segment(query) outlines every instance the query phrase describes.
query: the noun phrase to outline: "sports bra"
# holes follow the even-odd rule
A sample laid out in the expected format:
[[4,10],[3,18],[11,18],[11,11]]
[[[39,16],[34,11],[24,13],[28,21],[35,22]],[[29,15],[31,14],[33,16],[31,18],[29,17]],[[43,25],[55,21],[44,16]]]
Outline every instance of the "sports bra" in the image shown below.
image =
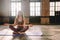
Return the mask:
[[23,18],[22,20],[18,19],[17,21],[18,25],[20,23],[24,23]]

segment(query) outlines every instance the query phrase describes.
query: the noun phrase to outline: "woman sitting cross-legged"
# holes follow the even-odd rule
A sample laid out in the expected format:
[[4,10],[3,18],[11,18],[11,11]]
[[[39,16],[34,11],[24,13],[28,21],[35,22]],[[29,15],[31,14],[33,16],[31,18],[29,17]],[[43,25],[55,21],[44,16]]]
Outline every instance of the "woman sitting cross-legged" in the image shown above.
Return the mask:
[[[29,28],[29,26],[26,26],[25,23],[25,19],[22,17],[24,16],[19,14],[20,13],[22,12],[19,12],[18,15],[15,19],[14,24],[10,24],[9,27],[13,32],[13,35],[20,34],[24,34],[26,30],[27,31]],[[16,26],[18,28],[13,27]],[[32,26],[31,23],[30,26]]]

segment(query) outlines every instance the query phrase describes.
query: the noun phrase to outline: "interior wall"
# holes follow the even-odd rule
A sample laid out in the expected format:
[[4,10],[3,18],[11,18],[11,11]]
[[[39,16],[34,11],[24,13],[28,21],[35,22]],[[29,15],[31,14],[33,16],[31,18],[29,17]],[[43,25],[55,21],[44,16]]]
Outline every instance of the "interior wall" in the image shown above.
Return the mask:
[[26,23],[29,23],[29,19],[30,13],[30,4],[29,0],[20,0],[22,1],[21,4],[21,10],[23,11],[24,15],[26,18]]
[[21,4],[21,9],[24,13],[25,16],[29,16],[30,11],[29,7],[30,9],[30,4],[29,0],[20,0],[22,1]]
[[9,16],[10,10],[10,0],[2,0],[1,3],[1,12],[3,15],[1,16]]
[[1,0],[0,1],[0,17],[2,15],[1,10]]
[[1,0],[0,2],[0,13],[1,11]]
[[[4,23],[9,22],[10,10],[10,0],[0,0],[0,24]],[[2,17],[1,18],[1,16],[2,16]]]

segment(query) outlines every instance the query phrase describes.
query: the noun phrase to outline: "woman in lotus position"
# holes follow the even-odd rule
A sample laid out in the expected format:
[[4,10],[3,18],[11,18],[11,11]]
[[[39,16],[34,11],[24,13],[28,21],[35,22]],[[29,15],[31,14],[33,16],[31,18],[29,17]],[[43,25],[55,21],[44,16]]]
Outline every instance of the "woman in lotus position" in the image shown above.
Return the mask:
[[[15,19],[14,24],[9,25],[9,27],[13,32],[13,36],[17,34],[24,34],[27,29],[28,31],[29,26],[26,26],[25,23],[25,18],[24,20],[23,15],[19,14],[23,12],[19,12],[17,17]],[[15,28],[16,25],[17,28]],[[30,26],[32,26],[31,24]]]

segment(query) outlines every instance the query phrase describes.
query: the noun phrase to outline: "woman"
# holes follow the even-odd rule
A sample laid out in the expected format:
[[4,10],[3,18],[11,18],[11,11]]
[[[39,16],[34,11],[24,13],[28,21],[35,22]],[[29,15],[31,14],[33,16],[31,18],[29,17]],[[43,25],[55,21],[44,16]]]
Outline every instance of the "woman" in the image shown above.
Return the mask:
[[[25,23],[25,19],[22,17],[24,17],[22,12],[21,11],[17,14],[19,15],[15,18],[14,24],[12,24],[8,27],[13,31],[13,35],[20,34],[24,34],[27,29],[28,31],[29,26],[26,26]],[[17,26],[17,28],[14,28],[14,26]],[[20,15],[20,13],[21,13],[21,14]],[[31,25],[30,24],[30,26],[31,26]]]

